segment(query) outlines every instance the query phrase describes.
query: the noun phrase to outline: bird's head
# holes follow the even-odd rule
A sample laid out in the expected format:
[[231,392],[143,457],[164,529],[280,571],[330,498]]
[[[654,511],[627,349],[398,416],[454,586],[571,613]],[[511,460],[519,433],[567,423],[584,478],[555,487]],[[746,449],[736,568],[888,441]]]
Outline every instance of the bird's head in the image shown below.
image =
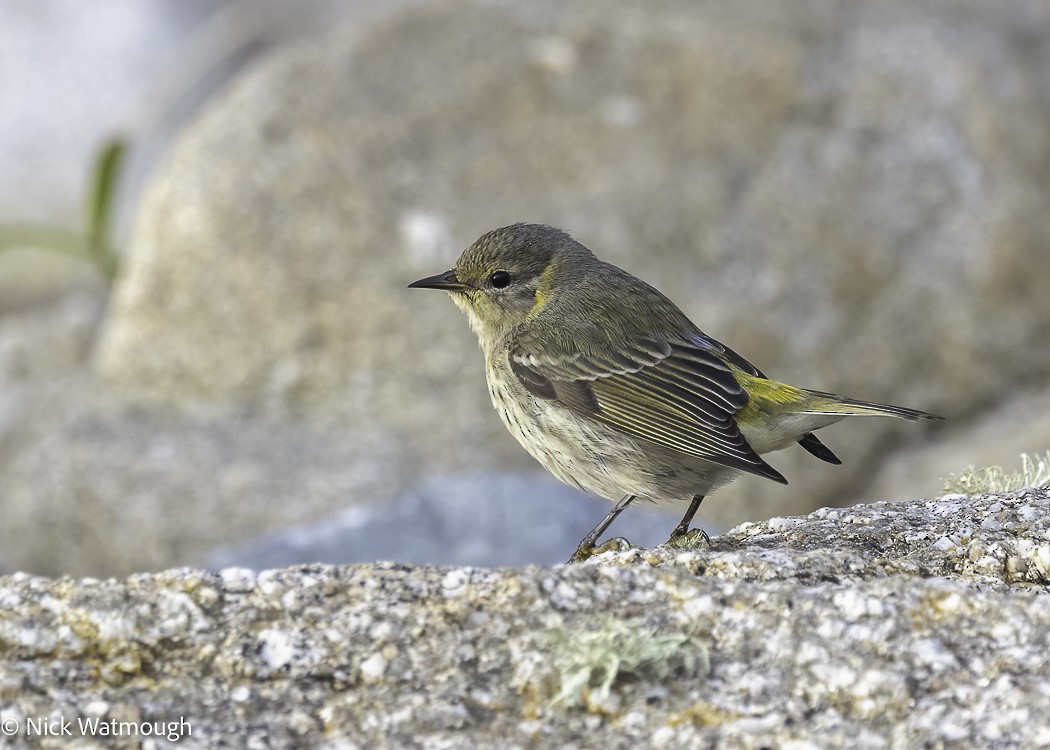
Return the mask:
[[539,224],[515,224],[486,233],[462,253],[452,270],[411,283],[409,288],[432,288],[447,291],[455,304],[467,314],[471,326],[483,346],[493,345],[540,313],[558,291],[576,283],[596,261],[590,251],[561,230]]

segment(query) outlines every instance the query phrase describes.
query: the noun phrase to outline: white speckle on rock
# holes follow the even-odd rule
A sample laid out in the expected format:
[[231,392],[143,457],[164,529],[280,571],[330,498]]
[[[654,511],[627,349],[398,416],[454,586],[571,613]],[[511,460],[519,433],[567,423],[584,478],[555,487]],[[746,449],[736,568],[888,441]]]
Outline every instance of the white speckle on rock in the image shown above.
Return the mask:
[[714,611],[714,599],[709,595],[701,595],[686,600],[682,605],[682,612],[690,619],[695,619],[703,615]]
[[230,698],[233,702],[240,703],[246,703],[251,697],[251,690],[246,686],[242,685],[233,689],[230,694]]
[[957,544],[946,536],[941,536],[932,546],[936,549],[943,551],[946,551],[955,548]]
[[1045,511],[1028,504],[1022,506],[1017,510],[1017,514],[1020,519],[1026,522],[1031,522],[1044,514]]
[[58,598],[48,595],[44,595],[39,601],[39,606],[45,610],[57,614],[66,612],[70,607],[69,603],[63,599]]
[[95,700],[86,704],[82,709],[83,713],[87,716],[96,717],[101,717],[106,715],[110,709],[110,705],[108,702],[101,700]]
[[273,670],[279,669],[289,664],[293,659],[295,652],[295,645],[293,635],[287,631],[271,629],[261,631],[259,638],[259,655],[263,662]]
[[847,619],[854,620],[864,616],[882,616],[885,612],[882,602],[872,597],[866,596],[858,591],[845,589],[833,595],[834,604],[840,609]]
[[205,586],[199,589],[195,592],[195,596],[200,605],[206,607],[210,607],[216,604],[221,599],[219,594],[213,587]]
[[10,589],[5,588],[5,589],[0,590],[0,609],[13,609],[20,605],[23,599],[16,593]]
[[222,569],[219,574],[224,589],[230,593],[244,593],[250,591],[254,588],[256,580],[256,575],[254,571],[248,568],[234,567]]
[[394,628],[388,621],[381,621],[372,626],[369,632],[369,635],[372,640],[377,642],[389,640],[393,634]]
[[953,613],[959,611],[963,606],[964,600],[958,593],[953,591],[935,600],[935,606],[940,613]]
[[275,596],[283,592],[284,588],[276,571],[272,570],[266,570],[259,573],[257,580],[257,584],[261,592],[267,596]]
[[[948,516],[957,516],[962,509],[962,503],[954,500],[946,500],[942,498],[941,502],[933,504],[930,509],[933,514],[941,517]],[[964,500],[968,496],[962,496]]]
[[1045,725],[1039,727],[1034,734],[1033,739],[1034,746],[1050,746],[1050,725]]
[[796,659],[799,664],[805,664],[825,661],[828,657],[827,650],[817,644],[810,642],[803,642],[798,648],[796,654]]
[[829,618],[816,625],[815,633],[822,639],[839,639],[843,637],[843,634],[846,629],[846,623],[837,618]]
[[441,585],[444,595],[449,598],[454,598],[462,596],[466,593],[466,589],[469,582],[470,574],[468,569],[456,568],[448,572],[441,581]]
[[101,615],[96,621],[98,636],[100,640],[107,641],[119,641],[131,639],[136,631],[136,621],[115,615]]
[[939,500],[943,502],[956,502],[968,499],[969,495],[962,493],[951,493],[940,496]]
[[373,654],[361,663],[360,669],[362,677],[366,682],[373,682],[377,681],[383,677],[388,666],[388,660],[379,652]]
[[281,603],[284,608],[289,610],[297,608],[299,606],[300,598],[300,592],[296,589],[290,589],[281,596]]
[[791,528],[799,525],[804,522],[804,518],[792,517],[772,517],[766,523],[767,527],[773,531],[779,531]]
[[165,636],[169,636],[187,629],[199,632],[207,629],[210,625],[208,620],[192,597],[182,591],[168,591],[162,593],[159,599],[159,613],[163,616],[159,626],[160,633]]
[[571,609],[575,607],[578,597],[575,588],[565,581],[559,581],[550,595],[552,604],[558,608],[567,609]]
[[646,722],[646,718],[644,713],[640,711],[634,710],[635,711],[630,711],[624,715],[619,724],[623,729],[636,729],[644,726]]
[[957,667],[959,662],[940,640],[933,638],[925,638],[916,641],[912,646],[912,653],[917,661],[937,671]]
[[1000,560],[990,555],[984,555],[974,562],[974,567],[976,571],[982,572],[987,575],[992,575],[1002,570],[1003,566]]
[[969,729],[964,725],[956,721],[949,720],[941,722],[938,726],[939,732],[944,739],[951,742],[958,742],[970,737]]
[[676,732],[672,727],[661,727],[654,731],[650,737],[650,741],[653,747],[660,748],[669,746],[676,738]]
[[817,663],[810,666],[810,671],[822,682],[824,687],[829,690],[837,690],[852,687],[857,680],[857,674],[854,670],[843,664],[829,663]]
[[32,649],[36,646],[40,639],[40,630],[33,628],[21,628],[17,630],[17,641],[20,646],[27,648]]
[[313,727],[315,722],[313,718],[307,713],[301,710],[297,709],[290,712],[288,724],[290,729],[296,734],[303,735],[310,731]]

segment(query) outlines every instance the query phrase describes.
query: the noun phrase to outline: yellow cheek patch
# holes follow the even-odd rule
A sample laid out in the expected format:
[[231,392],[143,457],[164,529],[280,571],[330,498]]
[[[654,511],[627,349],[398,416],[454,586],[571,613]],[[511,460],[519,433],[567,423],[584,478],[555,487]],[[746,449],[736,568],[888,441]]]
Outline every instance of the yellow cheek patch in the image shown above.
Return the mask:
[[527,318],[531,319],[538,315],[541,310],[548,300],[550,295],[538,289],[535,296],[535,301],[532,307],[527,314]]
[[550,281],[552,266],[548,266],[541,275],[538,280],[534,303],[527,315],[527,319],[531,319],[538,315],[543,307],[552,296],[552,287]]

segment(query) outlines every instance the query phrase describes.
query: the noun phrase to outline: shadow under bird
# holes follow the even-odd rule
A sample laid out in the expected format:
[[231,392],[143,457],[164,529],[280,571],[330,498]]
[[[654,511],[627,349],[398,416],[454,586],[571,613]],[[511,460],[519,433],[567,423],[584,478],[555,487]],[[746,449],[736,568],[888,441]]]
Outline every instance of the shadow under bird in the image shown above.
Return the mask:
[[626,545],[620,538],[596,548],[595,543],[624,508],[636,500],[685,505],[685,514],[668,541],[676,545],[707,534],[689,526],[705,495],[746,471],[784,484],[788,481],[760,456],[797,444],[817,458],[836,465],[842,462],[812,432],[849,416],[884,416],[915,420],[940,419],[925,412],[795,387],[770,379],[741,356],[703,332],[665,295],[622,269],[600,260],[566,233],[550,226],[520,223],[490,231],[465,250],[450,271],[416,281],[408,287],[444,290],[466,315],[484,353],[488,386],[493,404],[509,431],[534,458],[562,482],[616,502],[611,511],[581,542],[569,562],[582,561],[597,551]]

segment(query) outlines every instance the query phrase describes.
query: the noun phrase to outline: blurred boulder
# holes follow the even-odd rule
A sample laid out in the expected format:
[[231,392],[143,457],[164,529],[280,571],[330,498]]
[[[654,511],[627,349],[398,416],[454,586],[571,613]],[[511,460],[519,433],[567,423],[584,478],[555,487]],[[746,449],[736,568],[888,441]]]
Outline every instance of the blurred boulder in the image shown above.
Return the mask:
[[51,307],[0,319],[0,533],[0,563],[9,568],[49,574],[113,575],[136,570],[154,570],[199,560],[218,547],[240,542],[274,529],[315,521],[335,508],[393,499],[416,481],[410,462],[382,431],[362,431],[214,409],[192,413],[135,407],[91,375],[86,360],[103,310],[100,298],[76,294]]
[[[1043,3],[810,3],[798,5],[664,1],[645,4],[594,1],[577,3],[481,4],[447,1],[408,11],[369,33],[342,29],[266,58],[246,71],[186,129],[147,193],[97,357],[98,371],[125,394],[177,407],[230,402],[250,412],[381,432],[403,453],[399,464],[424,473],[533,466],[488,408],[480,355],[460,313],[438,295],[406,291],[407,281],[448,268],[460,250],[487,229],[522,219],[562,225],[602,256],[657,284],[706,330],[775,376],[803,385],[940,411],[959,428],[1021,378],[1045,380],[1050,370],[1050,295],[1045,294],[1046,247],[1050,237],[1050,95],[1044,72],[1050,68],[1049,8]],[[879,470],[892,446],[920,445],[929,435],[912,425],[854,421],[825,433],[847,464],[833,469],[796,450],[772,457],[793,483],[789,489],[746,477],[705,506],[705,517],[738,520],[846,501]]]

